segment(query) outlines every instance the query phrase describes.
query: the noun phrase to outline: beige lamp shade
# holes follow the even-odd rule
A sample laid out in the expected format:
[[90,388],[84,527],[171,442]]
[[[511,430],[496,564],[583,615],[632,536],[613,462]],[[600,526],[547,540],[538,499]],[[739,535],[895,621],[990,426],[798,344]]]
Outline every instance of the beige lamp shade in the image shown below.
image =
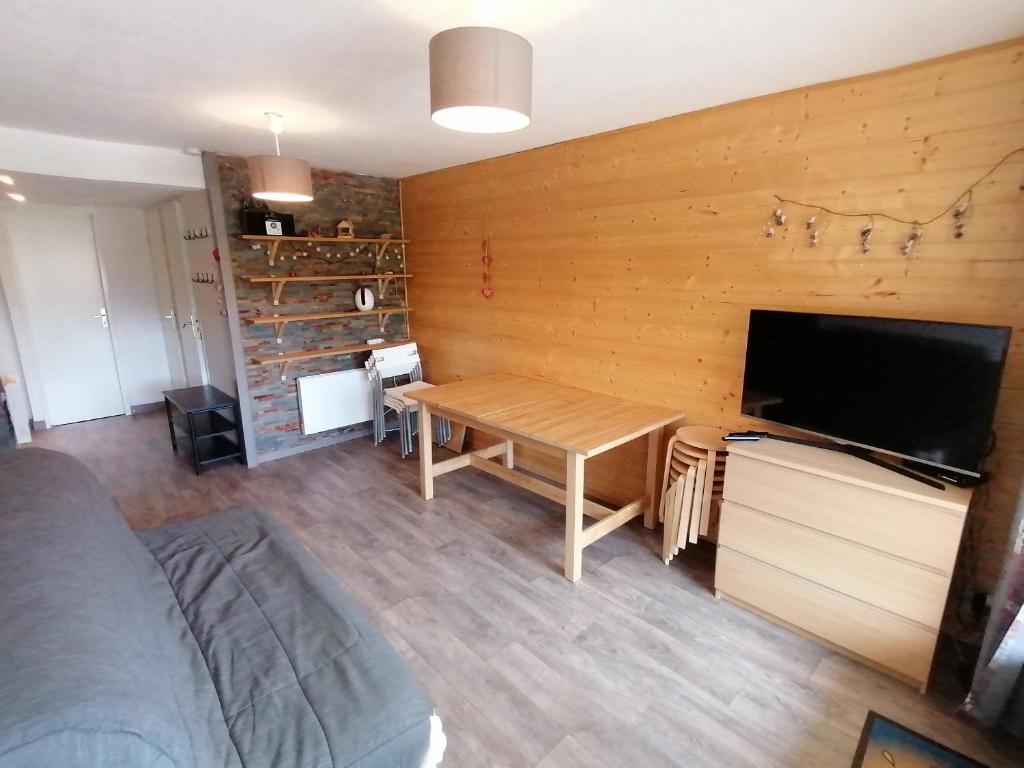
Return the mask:
[[258,155],[248,157],[248,164],[253,198],[281,202],[308,202],[313,200],[311,173],[310,165],[302,159],[273,155]]
[[449,129],[478,133],[500,133],[522,129],[530,124],[532,95],[532,45],[520,36],[501,29],[486,27],[461,27],[444,31],[434,36],[429,45],[432,119],[436,123]]

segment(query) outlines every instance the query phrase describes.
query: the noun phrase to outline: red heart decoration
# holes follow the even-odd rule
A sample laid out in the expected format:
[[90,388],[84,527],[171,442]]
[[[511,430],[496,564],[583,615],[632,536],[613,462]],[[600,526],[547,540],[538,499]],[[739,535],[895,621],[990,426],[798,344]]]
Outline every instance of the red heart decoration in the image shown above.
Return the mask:
[[494,293],[494,289],[488,286],[481,289],[481,294],[486,298],[491,298]]

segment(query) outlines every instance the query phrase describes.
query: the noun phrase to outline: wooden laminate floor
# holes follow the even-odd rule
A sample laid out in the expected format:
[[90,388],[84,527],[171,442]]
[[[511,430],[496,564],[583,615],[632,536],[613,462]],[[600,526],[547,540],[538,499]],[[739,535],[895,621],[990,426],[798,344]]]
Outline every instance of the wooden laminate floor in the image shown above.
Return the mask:
[[688,549],[668,567],[657,557],[658,537],[636,522],[585,549],[583,580],[574,586],[561,577],[563,514],[556,505],[470,469],[437,478],[434,501],[419,499],[416,460],[401,461],[395,442],[376,449],[368,438],[248,469],[230,464],[196,478],[184,460],[172,458],[163,415],[149,414],[66,426],[35,434],[35,445],[67,451],[85,461],[113,491],[132,527],[147,527],[237,505],[263,508],[289,526],[323,561],[388,634],[434,700],[450,740],[444,768],[487,765],[561,767],[713,766],[717,768],[848,768],[867,710],[873,709],[994,766],[1023,765],[1021,754],[948,715],[952,705],[933,696],[920,698],[912,689],[716,598],[710,592],[713,552]]

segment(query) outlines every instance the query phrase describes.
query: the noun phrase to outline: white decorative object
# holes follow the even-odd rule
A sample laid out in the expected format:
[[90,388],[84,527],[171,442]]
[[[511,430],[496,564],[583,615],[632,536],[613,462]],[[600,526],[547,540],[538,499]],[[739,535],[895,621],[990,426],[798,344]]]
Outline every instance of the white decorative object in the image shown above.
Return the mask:
[[356,306],[359,311],[368,311],[373,309],[375,304],[375,298],[372,289],[365,287],[360,287],[355,291],[354,298]]

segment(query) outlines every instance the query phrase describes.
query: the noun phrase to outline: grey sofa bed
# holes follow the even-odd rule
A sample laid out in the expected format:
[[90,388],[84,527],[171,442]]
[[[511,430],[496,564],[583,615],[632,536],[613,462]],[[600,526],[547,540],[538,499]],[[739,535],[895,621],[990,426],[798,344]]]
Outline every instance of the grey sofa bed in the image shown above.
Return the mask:
[[0,455],[0,767],[97,766],[207,767],[376,766],[421,768],[428,751],[432,724],[430,703],[392,646],[317,561],[283,529],[257,512],[233,510],[133,534],[109,495],[81,463],[62,453],[28,448]]

